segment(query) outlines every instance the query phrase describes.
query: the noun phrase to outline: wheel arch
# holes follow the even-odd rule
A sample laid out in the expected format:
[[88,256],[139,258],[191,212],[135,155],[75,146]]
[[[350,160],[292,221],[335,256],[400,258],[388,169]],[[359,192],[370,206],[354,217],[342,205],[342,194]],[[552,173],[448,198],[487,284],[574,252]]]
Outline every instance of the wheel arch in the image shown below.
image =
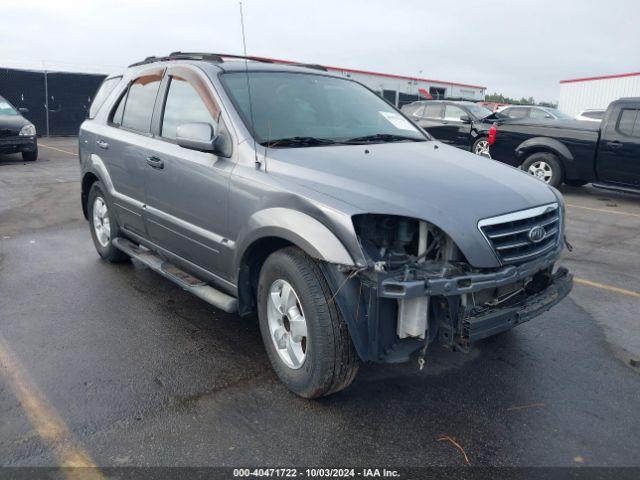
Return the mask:
[[520,162],[520,166],[527,158],[536,153],[551,153],[558,157],[562,167],[564,167],[565,162],[570,162],[575,159],[569,149],[561,142],[555,139],[544,137],[534,137],[522,142],[516,149],[516,155]]
[[88,206],[87,204],[89,192],[92,185],[101,179],[93,172],[87,172],[82,176],[81,187],[81,199],[82,209],[84,217],[88,220]]
[[339,265],[356,266],[356,262],[343,243],[329,228],[316,219],[305,213],[283,208],[270,208],[256,213],[249,220],[248,233],[239,241],[234,263],[237,274],[237,282],[240,314],[245,315],[255,310],[255,295],[260,269],[269,255],[288,246],[295,246],[311,257],[321,261]]

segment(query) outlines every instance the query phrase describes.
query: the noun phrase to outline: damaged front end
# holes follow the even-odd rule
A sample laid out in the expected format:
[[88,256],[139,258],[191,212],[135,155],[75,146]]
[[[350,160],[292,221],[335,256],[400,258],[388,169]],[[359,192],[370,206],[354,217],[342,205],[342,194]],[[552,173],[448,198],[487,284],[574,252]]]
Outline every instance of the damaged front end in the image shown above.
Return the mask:
[[[408,360],[411,354],[421,350],[421,357],[429,344],[436,341],[449,348],[467,352],[474,342],[510,329],[546,311],[565,297],[572,289],[572,277],[566,269],[558,268],[554,273],[554,265],[563,247],[560,212],[544,212],[541,222],[546,222],[549,235],[553,230],[551,214],[558,215],[553,246],[534,258],[493,269],[478,269],[471,266],[449,236],[437,227],[426,222],[403,217],[384,215],[359,215],[354,217],[354,227],[370,264],[365,268],[352,270],[324,263],[323,268],[335,289],[334,297],[347,323],[357,351],[363,360],[378,362],[400,362]],[[509,225],[522,226],[523,222],[515,219]]]

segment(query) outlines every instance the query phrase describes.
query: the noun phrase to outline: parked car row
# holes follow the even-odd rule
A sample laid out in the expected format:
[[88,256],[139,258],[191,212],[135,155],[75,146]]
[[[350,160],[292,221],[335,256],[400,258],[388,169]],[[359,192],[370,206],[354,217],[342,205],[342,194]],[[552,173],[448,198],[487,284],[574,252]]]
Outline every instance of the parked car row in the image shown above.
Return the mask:
[[613,102],[606,111],[598,110],[584,111],[580,116],[592,121],[579,121],[553,108],[537,106],[510,106],[492,112],[472,102],[438,101],[420,101],[404,106],[402,111],[417,124],[444,143],[521,168],[537,178],[556,187],[564,183],[571,185],[594,183],[601,188],[640,189],[640,120],[637,115],[640,110],[639,99],[629,98]]

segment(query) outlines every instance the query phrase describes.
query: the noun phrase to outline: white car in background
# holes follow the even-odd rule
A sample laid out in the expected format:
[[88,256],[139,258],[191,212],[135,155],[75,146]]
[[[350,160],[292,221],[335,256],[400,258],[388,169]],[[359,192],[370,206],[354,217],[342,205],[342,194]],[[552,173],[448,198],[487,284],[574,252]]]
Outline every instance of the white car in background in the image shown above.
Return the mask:
[[515,119],[535,119],[558,120],[571,120],[572,117],[554,108],[532,105],[511,105],[497,110],[497,112],[504,116]]
[[604,109],[588,109],[583,111],[573,118],[576,120],[596,122],[601,122],[603,118],[605,111]]

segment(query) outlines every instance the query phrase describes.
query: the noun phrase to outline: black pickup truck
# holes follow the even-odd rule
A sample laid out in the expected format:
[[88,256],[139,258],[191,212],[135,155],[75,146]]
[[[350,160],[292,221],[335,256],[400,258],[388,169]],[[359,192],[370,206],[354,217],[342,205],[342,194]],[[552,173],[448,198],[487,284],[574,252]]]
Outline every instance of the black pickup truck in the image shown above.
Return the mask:
[[497,118],[489,133],[489,138],[491,158],[521,168],[549,184],[556,187],[563,183],[574,186],[592,183],[596,186],[610,189],[640,191],[640,97],[619,99],[610,104],[600,125],[577,121],[512,120],[507,122]]

